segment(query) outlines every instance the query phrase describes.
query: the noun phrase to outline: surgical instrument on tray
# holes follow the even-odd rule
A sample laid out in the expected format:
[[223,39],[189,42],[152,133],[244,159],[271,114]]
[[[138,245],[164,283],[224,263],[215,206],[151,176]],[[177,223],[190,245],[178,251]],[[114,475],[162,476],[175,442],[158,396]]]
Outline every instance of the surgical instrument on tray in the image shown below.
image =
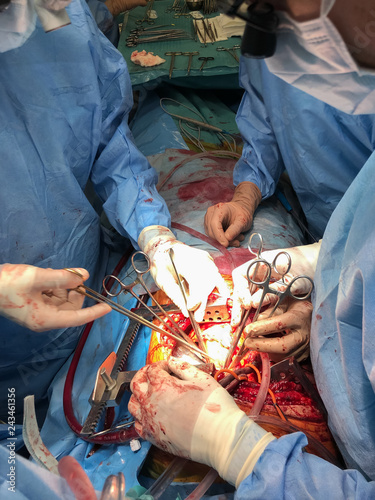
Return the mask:
[[201,39],[205,46],[207,46],[206,41],[206,37],[202,35],[202,34],[199,27],[196,19],[193,19],[193,22],[195,34],[196,35],[198,34],[200,39]]
[[200,328],[194,317],[194,313],[188,309],[187,304],[187,299],[184,286],[182,282],[174,261],[174,252],[173,248],[169,248],[169,256],[173,267],[182,296],[192,325],[193,329],[198,341],[198,344],[201,350],[207,352],[202,336]]
[[[108,304],[114,310],[124,315],[130,319],[136,320],[138,322],[163,335],[167,335],[177,342],[182,344],[200,356],[209,357],[205,351],[203,351],[191,343],[178,336],[171,332],[169,325],[167,331],[163,330],[141,316],[129,310],[101,294],[82,284],[75,288],[74,290],[81,294],[98,302],[103,302]],[[79,275],[79,273],[73,269],[65,268],[69,271]],[[157,315],[153,313],[158,320],[161,320]],[[141,301],[142,305],[145,304]]]
[[171,56],[171,60],[169,70],[169,79],[173,78],[172,77],[173,72],[174,68],[175,56],[180,55],[182,55],[182,52],[166,52],[165,55],[167,56]]
[[[141,37],[142,31],[138,34],[135,33],[128,36],[126,40],[126,46],[131,47],[135,47],[142,43],[146,43],[166,41],[179,40],[193,39],[192,35],[187,32],[187,31],[179,29],[172,29],[168,30],[159,30],[154,32],[156,33],[152,36]],[[146,35],[148,35],[152,32],[147,32]]]
[[202,18],[201,21],[203,25],[204,30],[211,41],[213,43],[216,41],[215,36],[212,30],[210,23],[204,18]]
[[231,48],[222,47],[222,46],[216,48],[217,51],[227,51],[239,64],[239,59],[235,51],[240,48],[240,45],[235,45]]
[[214,57],[209,56],[207,57],[199,57],[198,60],[202,60],[203,61],[199,69],[201,72],[208,61],[214,60]]
[[134,22],[138,25],[144,24],[142,23],[146,22],[149,24],[155,24],[155,20],[153,20],[150,16],[150,14],[153,9],[154,0],[150,0],[147,5],[146,8],[144,16],[142,19],[139,19]]
[[186,55],[189,56],[187,71],[187,77],[188,75],[189,77],[191,68],[193,56],[195,55],[199,55],[199,52],[197,51],[193,51],[195,52],[183,52],[182,55]]

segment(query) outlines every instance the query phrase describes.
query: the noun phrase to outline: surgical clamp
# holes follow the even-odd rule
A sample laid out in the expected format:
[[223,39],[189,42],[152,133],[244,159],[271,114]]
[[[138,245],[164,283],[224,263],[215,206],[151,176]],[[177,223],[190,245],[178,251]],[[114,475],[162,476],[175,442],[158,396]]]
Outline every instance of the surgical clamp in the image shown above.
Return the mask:
[[[250,313],[250,308],[245,311],[242,314],[241,320],[234,333],[232,339],[224,364],[224,368],[228,368],[231,363],[232,357],[236,348],[237,348]],[[248,250],[252,253],[257,256],[257,260],[261,258],[261,253],[263,249],[263,239],[260,233],[252,233],[250,236],[248,246]],[[249,291],[251,295],[255,292],[256,288],[253,284],[250,288],[250,282],[249,284]],[[255,241],[257,237],[259,240],[258,245],[253,247],[252,245],[255,238]],[[258,271],[259,265],[255,266],[255,273]]]
[[231,48],[222,47],[222,46],[216,48],[217,51],[227,51],[239,64],[239,59],[236,53],[235,54],[235,50],[240,48],[240,45],[235,45]]
[[[275,257],[272,263],[270,263],[264,259],[260,258],[251,262],[247,270],[247,278],[250,284],[263,289],[261,297],[254,317],[253,322],[257,321],[265,298],[267,294],[272,294],[277,296],[276,303],[267,317],[272,317],[279,305],[283,302],[285,298],[290,297],[296,300],[306,300],[310,297],[314,286],[313,281],[308,275],[302,275],[296,276],[287,284],[284,280],[285,275],[290,271],[291,265],[291,259],[289,254],[284,251],[280,251]],[[310,285],[307,291],[303,296],[293,292],[293,286],[300,280],[307,280]],[[269,285],[272,278],[272,270],[281,275],[281,283],[285,288],[281,291]],[[250,349],[245,347],[245,342],[244,342],[235,358],[231,362],[230,366],[234,366],[240,362]],[[259,265],[265,266],[266,272],[265,277],[260,280],[256,280],[256,273],[259,269]],[[277,261],[283,256],[287,257],[287,266],[281,271]],[[256,271],[252,272],[253,266]],[[280,283],[279,281],[275,283]]]
[[171,56],[171,59],[169,71],[169,79],[171,79],[173,74],[175,57],[177,55],[182,55],[182,52],[166,52],[165,55],[167,56]]
[[214,57],[208,56],[210,57],[199,57],[198,60],[202,60],[203,61],[199,69],[201,71],[202,71],[208,60],[209,61],[214,60]]
[[[155,325],[141,316],[129,310],[105,296],[82,284],[75,288],[74,290],[81,294],[98,302],[103,302],[108,304],[114,310],[124,315],[130,319],[135,320],[138,322],[163,335],[167,335],[177,342],[185,346],[201,357],[209,357],[206,352],[198,348],[190,339],[188,341],[171,332],[171,327],[167,324],[168,330],[166,331]],[[164,309],[162,312],[169,318],[176,329],[180,329],[169,316]],[[134,292],[131,294],[136,297],[144,307],[149,308]],[[66,270],[78,275],[81,276],[76,270],[66,268]],[[161,320],[159,316],[151,310],[153,316],[159,320]],[[132,256],[132,263],[134,259],[134,255]],[[133,286],[139,282],[135,282],[134,281]],[[103,279],[105,283],[107,277]],[[154,297],[152,297],[156,304]],[[113,293],[112,296],[116,296]]]
[[182,55],[186,55],[189,56],[187,71],[187,76],[191,75],[190,74],[191,67],[192,63],[192,60],[194,55],[198,55],[200,53],[197,51],[193,51],[195,52],[183,52]]

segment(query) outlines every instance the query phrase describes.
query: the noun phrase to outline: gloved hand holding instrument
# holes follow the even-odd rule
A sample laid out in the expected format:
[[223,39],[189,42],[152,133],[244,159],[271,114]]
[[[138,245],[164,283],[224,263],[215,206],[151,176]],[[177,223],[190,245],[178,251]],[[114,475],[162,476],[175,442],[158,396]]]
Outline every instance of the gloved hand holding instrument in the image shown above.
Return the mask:
[[82,308],[84,297],[74,289],[89,278],[89,273],[84,269],[75,269],[73,274],[65,270],[45,269],[23,264],[5,264],[0,267],[0,314],[32,330],[39,332],[51,329],[83,325],[110,312],[111,308],[105,304],[97,304],[91,307]]
[[[232,325],[236,326],[241,322],[242,328],[248,336],[237,355],[231,362],[231,366],[237,365],[250,349],[286,356],[305,352],[309,340],[312,306],[308,300],[313,290],[313,278],[320,247],[320,243],[283,250],[265,251],[262,257],[245,264],[233,272],[234,294],[232,317]],[[243,318],[243,308],[257,307],[252,324],[245,326]],[[282,337],[271,339],[258,338],[262,335],[284,332],[288,333]],[[261,309],[268,302],[272,306],[260,316]],[[283,315],[271,318],[275,313]],[[285,298],[289,299],[283,304]]]
[[[151,262],[150,272],[155,282],[170,298],[180,309],[187,318],[189,311],[194,311],[195,321],[202,322],[208,297],[216,287],[220,295],[228,297],[229,291],[224,279],[220,274],[210,255],[205,251],[193,248],[177,240],[173,233],[168,228],[161,226],[149,226],[144,229],[139,236],[138,243],[140,247],[148,256]],[[170,249],[173,249],[173,260],[181,281],[185,282],[187,305],[182,294],[170,256]]]
[[[188,458],[213,467],[223,479],[236,486],[252,471],[258,459],[268,444],[275,439],[273,435],[262,429],[239,408],[226,390],[209,375],[184,362],[170,358],[169,361],[162,361],[142,368],[134,377],[131,384],[132,395],[129,402],[128,408],[136,420],[135,427],[140,436],[166,451],[178,456]],[[236,455],[236,460],[231,459]]]

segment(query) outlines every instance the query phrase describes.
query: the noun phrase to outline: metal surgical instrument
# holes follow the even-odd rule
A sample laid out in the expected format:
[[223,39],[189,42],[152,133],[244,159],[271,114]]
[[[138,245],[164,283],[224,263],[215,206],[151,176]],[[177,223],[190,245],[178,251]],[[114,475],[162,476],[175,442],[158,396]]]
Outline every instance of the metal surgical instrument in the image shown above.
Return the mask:
[[166,52],[165,55],[167,56],[171,56],[171,59],[169,71],[169,79],[173,78],[172,77],[174,66],[175,56],[178,55],[182,55],[182,52]]
[[[267,317],[272,317],[279,305],[288,297],[298,300],[305,300],[310,297],[314,286],[313,281],[308,275],[302,275],[296,276],[288,283],[285,282],[284,277],[290,271],[291,265],[291,259],[289,254],[285,251],[281,251],[275,257],[272,263],[270,263],[264,259],[260,258],[251,262],[247,270],[247,280],[253,285],[263,289],[262,294],[254,317],[253,322],[257,321],[265,298],[267,294],[272,294],[277,296],[276,303]],[[308,290],[302,295],[294,292],[296,283],[301,280],[307,280],[309,284]],[[247,353],[249,349],[245,347],[245,343],[243,343],[238,353],[231,364],[233,366],[239,363]],[[281,280],[273,282],[276,284],[283,285],[283,291],[271,286],[272,270],[281,275]],[[256,271],[257,273],[260,266],[265,267],[265,274],[263,279],[257,279]],[[284,265],[280,266],[280,260],[284,255],[287,260],[286,268]]]
[[187,71],[187,76],[189,76],[191,68],[193,56],[196,55],[200,54],[199,53],[198,51],[193,51],[195,52],[183,52],[182,55],[186,55],[189,56]]
[[[196,347],[189,337],[189,341],[171,332],[171,327],[167,324],[168,330],[166,331],[155,325],[141,316],[130,310],[129,310],[105,296],[82,284],[75,288],[74,290],[81,294],[98,302],[103,302],[108,304],[114,310],[124,315],[130,319],[135,320],[138,322],[163,335],[167,335],[177,342],[185,346],[199,356],[204,358],[209,357],[206,352]],[[80,276],[82,275],[73,269],[66,268],[66,270]],[[178,325],[164,312],[170,320],[171,323],[175,325],[176,329],[179,329]],[[148,308],[148,307],[135,293],[135,295],[142,305]],[[151,310],[154,317],[160,320],[159,316]],[[152,299],[156,302],[153,296]]]
[[[103,281],[103,288],[107,294],[112,297],[117,297],[122,293],[126,293],[128,292],[142,304],[152,315],[158,317],[159,321],[161,321],[168,330],[172,329],[176,334],[181,336],[184,340],[194,346],[194,342],[190,338],[170,316],[167,312],[151,293],[144,280],[143,275],[148,273],[150,269],[150,261],[148,256],[144,252],[138,251],[132,255],[131,260],[132,266],[136,274],[136,280],[126,286],[119,278],[113,275],[107,275]],[[141,285],[148,295],[155,303],[160,312],[170,321],[171,325],[169,325],[157,315],[156,315],[154,310],[145,303],[132,289],[138,284]],[[140,257],[146,260],[146,268],[140,269],[137,264],[137,258]],[[115,291],[108,290],[108,283],[114,281],[117,283],[118,287]]]
[[198,344],[201,350],[206,352],[206,348],[203,340],[200,328],[194,317],[194,313],[188,309],[187,304],[187,299],[184,286],[181,281],[180,276],[175,265],[174,260],[174,252],[173,248],[169,248],[169,255],[177,280],[186,308],[188,312],[189,318],[198,341]]
[[201,65],[199,70],[202,71],[208,60],[209,61],[214,60],[214,57],[199,57],[198,59],[203,61]]
[[[237,347],[242,335],[245,326],[248,319],[250,313],[250,309],[243,312],[240,323],[237,327],[233,335],[231,344],[228,351],[227,356],[225,360],[224,367],[228,368],[231,363],[232,357],[234,352]],[[257,260],[261,258],[261,253],[263,249],[263,239],[260,233],[252,233],[250,236],[248,246],[249,251],[257,256]],[[249,291],[251,295],[255,292],[256,288],[255,286],[249,284]],[[253,245],[254,244],[253,240],[259,239],[257,246]],[[258,271],[259,265],[254,268],[255,273]]]
[[235,62],[239,62],[239,59],[236,53],[235,54],[235,50],[240,48],[240,45],[235,45],[231,48],[222,47],[222,46],[216,48],[217,51],[226,51],[237,61]]

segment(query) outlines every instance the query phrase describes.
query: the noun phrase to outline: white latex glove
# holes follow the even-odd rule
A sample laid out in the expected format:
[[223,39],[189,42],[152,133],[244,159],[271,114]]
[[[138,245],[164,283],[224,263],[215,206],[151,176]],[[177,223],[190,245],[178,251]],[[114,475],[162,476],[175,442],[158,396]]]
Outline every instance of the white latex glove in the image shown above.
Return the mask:
[[[287,285],[295,276],[305,275],[313,279],[319,254],[321,243],[321,239],[319,242],[309,245],[295,247],[262,252],[261,258],[271,263],[279,252],[286,252],[290,255],[292,264],[290,271],[283,277]],[[249,283],[247,277],[247,270],[252,261],[250,261],[235,269],[232,274],[233,282],[233,305],[231,322],[232,326],[236,326],[240,323],[241,319],[242,310],[258,306],[262,293],[262,289],[258,289],[253,295],[250,294]],[[296,285],[292,287],[292,293],[304,295],[311,288],[311,283],[307,280],[297,280]],[[277,301],[277,295],[270,294],[265,297],[263,305]],[[286,287],[280,282],[271,283],[272,288],[283,291]],[[264,269],[260,264],[257,280],[264,279]],[[272,277],[280,281],[280,275],[272,269]],[[279,265],[279,272],[284,270]],[[254,271],[256,266],[254,265]]]
[[264,430],[239,409],[231,396],[209,375],[187,363],[171,358],[168,362],[164,361],[147,366],[140,370],[132,380],[131,387],[133,394],[130,399],[128,408],[136,420],[135,427],[140,436],[166,451],[213,467],[223,479],[236,486],[251,473],[257,461],[268,444],[276,438]]
[[[193,248],[177,240],[173,234],[168,228],[161,226],[148,226],[141,233],[138,240],[139,247],[149,256],[151,263],[150,271],[155,282],[181,310],[185,316],[188,316],[187,310],[194,310],[195,318],[199,323],[203,319],[209,294],[217,287],[219,294],[225,297],[229,297],[230,293],[224,279],[220,274],[210,255],[205,251]],[[187,309],[177,280],[169,254],[169,248],[173,248],[174,254],[173,260],[181,280],[187,284]]]
[[[247,335],[245,342],[245,346],[251,350],[268,353],[273,361],[278,361],[292,355],[299,361],[307,357],[309,352],[308,346],[310,338],[312,312],[313,308],[312,304],[309,300],[299,301],[288,297],[276,310],[272,317],[268,319],[269,309],[260,315],[257,321],[246,326],[244,331]],[[267,338],[267,335],[285,332],[285,336],[274,338]]]
[[239,184],[236,188],[231,202],[224,203],[220,203],[208,208],[204,221],[205,231],[207,235],[215,239],[222,245],[226,247],[230,246],[239,247],[241,242],[245,238],[241,233],[249,230],[252,224],[253,219],[253,215],[262,198],[261,192],[257,186],[250,182],[246,181]]
[[44,269],[27,265],[3,264],[0,268],[0,314],[32,330],[40,332],[45,330],[82,325],[102,316],[111,311],[110,305],[102,303],[81,310],[85,297],[72,289],[76,287],[88,279],[89,273],[84,269],[79,268],[75,269],[82,277],[65,270]]

